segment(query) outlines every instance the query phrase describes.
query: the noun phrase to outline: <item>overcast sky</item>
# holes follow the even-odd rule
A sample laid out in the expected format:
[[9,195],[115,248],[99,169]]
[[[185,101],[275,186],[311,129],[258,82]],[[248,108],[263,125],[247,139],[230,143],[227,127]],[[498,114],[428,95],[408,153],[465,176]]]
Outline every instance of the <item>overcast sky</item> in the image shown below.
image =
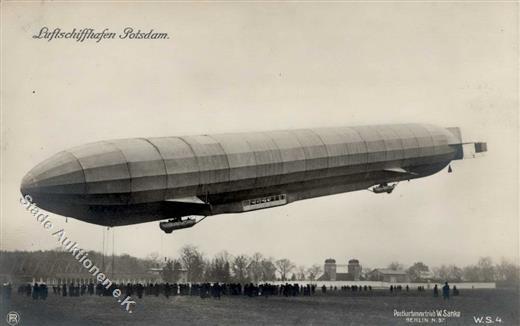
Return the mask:
[[[321,263],[330,256],[342,263],[355,256],[364,266],[383,267],[393,260],[409,265],[418,260],[430,265],[475,263],[481,255],[518,261],[518,12],[517,3],[214,3],[138,3],[130,4],[74,3],[2,3],[2,135],[1,248],[5,250],[34,250],[55,248],[58,242],[19,205],[19,185],[24,174],[39,162],[64,149],[89,142],[111,138],[144,137],[333,126],[417,122],[461,127],[464,141],[487,140],[489,152],[482,158],[454,162],[452,175],[444,170],[433,176],[400,184],[391,195],[375,195],[365,190],[297,202],[281,207],[242,214],[212,216],[196,227],[165,235],[156,222],[116,228],[109,231],[110,247],[114,233],[115,252],[144,257],[155,251],[162,257],[175,255],[186,243],[196,245],[208,256],[223,250],[236,254],[257,252],[278,258],[286,257],[299,264]],[[88,27],[120,33],[125,27],[169,33],[170,40],[111,40],[78,42],[64,39],[49,41],[31,38],[44,26],[68,31]],[[103,227],[51,214],[56,228],[63,227],[67,235],[86,249],[102,251]]]

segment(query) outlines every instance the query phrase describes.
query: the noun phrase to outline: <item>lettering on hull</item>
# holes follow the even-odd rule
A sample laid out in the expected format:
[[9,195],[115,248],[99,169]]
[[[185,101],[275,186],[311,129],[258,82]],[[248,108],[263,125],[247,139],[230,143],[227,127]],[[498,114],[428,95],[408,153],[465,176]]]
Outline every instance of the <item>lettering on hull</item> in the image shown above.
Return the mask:
[[287,199],[286,194],[281,194],[279,195],[274,195],[252,199],[242,201],[243,211],[248,211],[266,208],[284,205],[287,204]]

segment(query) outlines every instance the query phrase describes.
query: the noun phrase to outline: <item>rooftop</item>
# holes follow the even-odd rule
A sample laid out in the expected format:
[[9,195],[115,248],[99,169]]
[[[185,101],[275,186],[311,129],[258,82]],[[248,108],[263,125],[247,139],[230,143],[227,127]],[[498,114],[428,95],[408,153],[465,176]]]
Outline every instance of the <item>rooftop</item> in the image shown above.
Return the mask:
[[382,274],[393,275],[407,275],[406,271],[402,270],[395,270],[383,268],[378,268],[371,271],[373,272],[377,271]]

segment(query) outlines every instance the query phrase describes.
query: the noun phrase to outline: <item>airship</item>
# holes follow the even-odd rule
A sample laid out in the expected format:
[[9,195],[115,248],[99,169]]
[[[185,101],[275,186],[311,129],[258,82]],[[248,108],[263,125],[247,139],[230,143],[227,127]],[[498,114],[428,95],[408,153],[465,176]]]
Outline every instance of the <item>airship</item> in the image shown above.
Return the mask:
[[443,170],[453,161],[487,151],[486,142],[462,142],[460,128],[443,128],[431,124],[403,124],[287,130],[174,137],[120,139],[95,142],[75,147],[58,153],[34,167],[24,177],[21,183],[21,192],[44,210],[90,223],[112,227],[155,221],[160,221],[159,226],[165,232],[191,227],[207,216],[229,213],[241,213],[280,206],[301,200],[360,190],[369,190],[375,194],[391,194],[399,182],[429,176]]

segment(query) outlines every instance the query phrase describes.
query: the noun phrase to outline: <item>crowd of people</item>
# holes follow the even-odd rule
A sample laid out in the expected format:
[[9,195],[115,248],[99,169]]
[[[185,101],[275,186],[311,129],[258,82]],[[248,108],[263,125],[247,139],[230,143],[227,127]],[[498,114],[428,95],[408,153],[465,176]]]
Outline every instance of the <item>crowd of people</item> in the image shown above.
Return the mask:
[[[51,286],[53,295],[68,297],[75,297],[87,295],[111,296],[115,289],[119,289],[124,296],[129,296],[141,298],[144,296],[163,296],[167,297],[174,296],[199,296],[202,298],[206,298],[210,297],[219,298],[224,295],[237,296],[241,295],[251,297],[264,296],[262,297],[277,296],[310,296],[315,294],[316,289],[316,285],[285,284],[279,285],[268,283],[255,284],[251,283],[242,284],[238,283],[154,283],[144,284],[140,283],[114,284],[108,289],[100,283],[95,284],[91,282],[87,284],[81,284],[75,283],[56,285]],[[44,300],[48,297],[49,287],[44,283],[35,283],[33,284],[26,284],[18,286],[18,295],[25,295],[34,299],[40,299]],[[2,294],[6,299],[10,298],[12,289],[10,283],[6,283],[1,287]]]
[[[118,289],[126,296],[141,298],[145,296],[163,296],[167,298],[171,296],[200,296],[200,298],[214,298],[219,299],[223,296],[237,296],[258,297],[281,296],[287,297],[306,296],[314,296],[318,287],[314,284],[301,285],[297,283],[292,284],[288,283],[282,284],[263,283],[259,284],[247,283],[243,285],[239,283],[152,283],[145,284],[139,283],[114,284],[108,289],[100,283],[95,284],[91,282],[82,284],[74,283],[55,285],[51,285],[53,295],[67,297],[77,297],[86,295],[111,296],[114,290]],[[371,294],[373,290],[371,285],[326,286],[321,285],[321,295],[334,294]],[[18,294],[36,299],[47,300],[49,289],[45,283],[23,284],[18,287]],[[390,293],[396,295],[401,292],[411,292],[410,286],[392,285],[389,288]],[[11,296],[12,287],[11,283],[5,283],[1,288],[3,298],[9,300]],[[442,288],[442,295],[445,300],[450,298],[450,288],[447,282]],[[436,284],[433,288],[433,297],[439,297],[439,289]],[[453,296],[459,295],[459,291],[454,285],[451,291]],[[425,292],[424,286],[417,286],[416,292]],[[383,293],[379,290],[376,295]]]
[[337,291],[346,292],[355,292],[372,291],[372,286],[368,286],[366,285],[362,286],[354,285],[350,286],[350,285],[338,287],[334,286],[335,287],[331,286],[327,289],[326,285],[322,285],[321,290],[323,294],[327,293],[327,291],[332,292],[339,292]]

